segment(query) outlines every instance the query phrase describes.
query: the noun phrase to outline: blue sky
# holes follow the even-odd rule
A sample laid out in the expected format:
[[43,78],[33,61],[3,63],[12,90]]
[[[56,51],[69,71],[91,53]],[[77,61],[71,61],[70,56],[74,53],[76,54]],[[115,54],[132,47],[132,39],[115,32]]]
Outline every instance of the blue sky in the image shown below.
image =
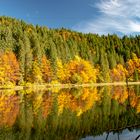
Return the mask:
[[106,34],[110,33],[111,34],[115,33],[120,34],[139,34],[140,32],[140,0],[0,0],[0,15],[4,15],[13,17],[25,20],[26,22],[36,24],[43,25],[47,26],[51,28],[58,28],[63,27],[82,32],[87,33],[89,32],[101,34]]

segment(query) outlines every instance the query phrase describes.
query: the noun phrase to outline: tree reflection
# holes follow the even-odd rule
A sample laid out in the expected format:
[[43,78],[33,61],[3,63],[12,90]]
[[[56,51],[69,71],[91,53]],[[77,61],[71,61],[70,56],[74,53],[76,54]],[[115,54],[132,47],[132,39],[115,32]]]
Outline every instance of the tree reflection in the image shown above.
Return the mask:
[[109,133],[113,131],[113,132],[118,134],[118,138],[123,129],[127,128],[129,129],[134,127],[139,126],[140,122],[139,120],[140,116],[140,102],[139,100],[140,94],[138,85],[136,88],[133,86],[129,87],[129,93],[125,86],[117,86],[109,87],[104,87],[79,88],[67,89],[62,89],[58,91],[53,92],[52,90],[40,91],[17,91],[19,92],[11,91],[0,91],[0,120],[1,135],[2,139],[5,139],[12,135],[11,139],[25,139],[29,140],[31,139],[40,140],[44,139],[67,140],[78,139],[85,136],[90,135],[94,136],[104,134],[102,133],[107,132],[106,139],[109,137]]

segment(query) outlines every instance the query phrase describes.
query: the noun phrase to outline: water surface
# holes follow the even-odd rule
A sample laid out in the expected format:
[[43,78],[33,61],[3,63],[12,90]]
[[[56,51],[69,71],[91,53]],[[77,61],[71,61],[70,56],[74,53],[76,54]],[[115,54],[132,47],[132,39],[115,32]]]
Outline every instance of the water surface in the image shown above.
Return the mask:
[[135,140],[140,135],[140,86],[130,86],[128,89],[124,86],[106,86],[104,87],[78,88],[66,89],[62,89],[42,90],[44,91],[38,90],[37,91],[25,90],[20,91],[4,90],[0,91],[0,140],[114,140]]

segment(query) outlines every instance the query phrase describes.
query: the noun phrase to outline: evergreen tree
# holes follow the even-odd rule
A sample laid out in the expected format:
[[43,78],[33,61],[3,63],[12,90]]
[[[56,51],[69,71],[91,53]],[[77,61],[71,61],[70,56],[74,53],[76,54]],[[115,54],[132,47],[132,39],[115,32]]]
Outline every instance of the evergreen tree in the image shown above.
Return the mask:
[[26,81],[30,81],[30,77],[32,66],[32,59],[33,61],[32,50],[30,45],[30,41],[26,32],[25,31],[23,39],[24,45],[24,49],[25,53],[23,54],[25,54],[24,59],[24,80]]

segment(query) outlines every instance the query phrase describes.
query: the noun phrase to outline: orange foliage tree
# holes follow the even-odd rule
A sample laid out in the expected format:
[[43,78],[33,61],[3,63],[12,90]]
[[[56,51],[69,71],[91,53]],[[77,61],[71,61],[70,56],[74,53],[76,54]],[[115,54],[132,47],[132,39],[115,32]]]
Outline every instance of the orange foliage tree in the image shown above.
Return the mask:
[[6,94],[1,94],[4,92],[0,92],[0,121],[1,119],[0,123],[0,127],[5,126],[5,125],[8,126],[12,126],[15,122],[19,112],[19,100],[18,96],[15,95],[15,91],[13,91],[12,95],[11,95],[5,91],[4,93]]
[[8,84],[8,82],[10,82],[14,84],[16,84],[19,80],[20,75],[19,64],[14,53],[13,52],[9,52],[3,53],[1,51],[0,64],[0,83],[1,85]]
[[117,68],[113,68],[110,72],[110,74],[112,81],[112,82],[117,81],[125,81],[126,77],[127,71],[125,67],[122,66],[124,65],[119,64],[115,67]]

